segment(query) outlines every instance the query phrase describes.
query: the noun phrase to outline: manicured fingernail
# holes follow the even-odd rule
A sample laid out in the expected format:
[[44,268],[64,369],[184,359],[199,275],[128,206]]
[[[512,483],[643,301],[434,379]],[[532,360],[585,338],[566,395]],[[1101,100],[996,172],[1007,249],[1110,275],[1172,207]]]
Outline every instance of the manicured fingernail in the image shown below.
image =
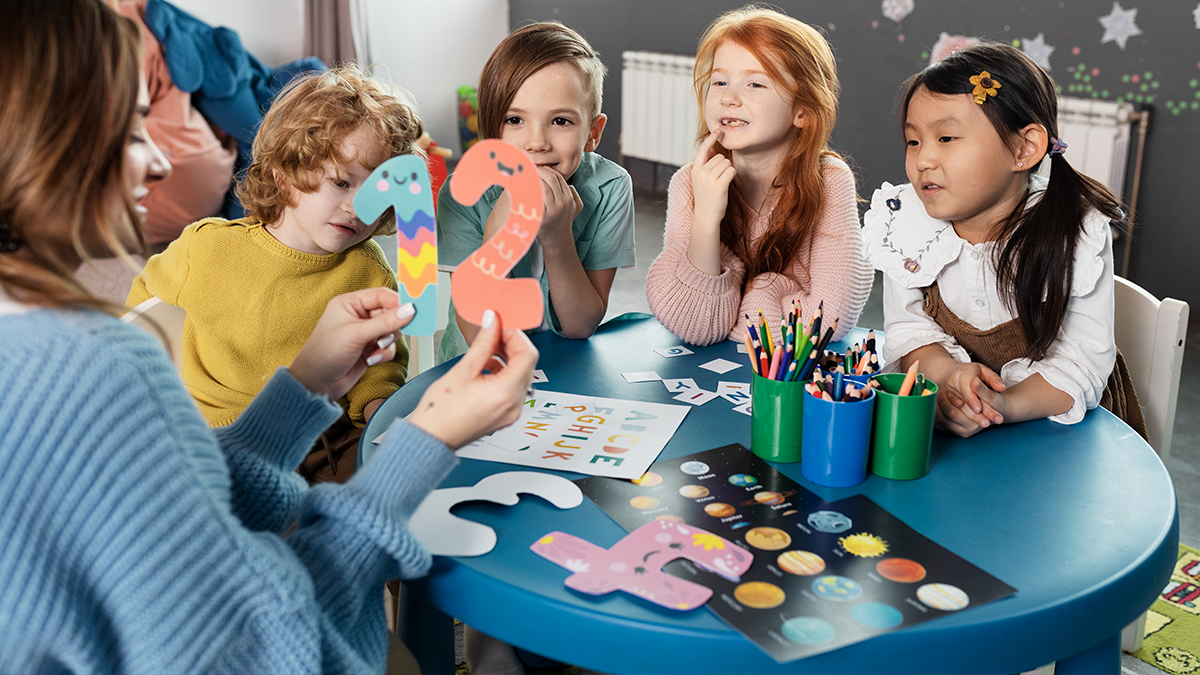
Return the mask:
[[396,315],[401,319],[406,319],[415,315],[416,311],[414,305],[411,303],[406,303],[397,308]]
[[388,334],[381,338],[377,341],[377,345],[378,349],[385,349],[392,344],[395,340],[395,334]]
[[382,361],[383,355],[379,354],[376,354],[369,357],[366,361],[368,366],[374,366]]
[[490,309],[486,309],[483,315],[481,324],[482,328],[487,329],[491,328],[495,321],[496,316],[494,311]]

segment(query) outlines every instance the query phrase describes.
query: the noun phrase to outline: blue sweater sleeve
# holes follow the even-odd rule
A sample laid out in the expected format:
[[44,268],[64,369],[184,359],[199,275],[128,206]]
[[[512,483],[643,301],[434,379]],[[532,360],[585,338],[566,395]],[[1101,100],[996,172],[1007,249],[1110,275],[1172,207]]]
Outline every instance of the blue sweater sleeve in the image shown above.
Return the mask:
[[379,590],[386,579],[424,574],[430,557],[406,529],[409,513],[454,465],[455,457],[441,443],[403,422],[392,432],[384,449],[349,482],[299,493],[300,524],[288,539],[245,525],[277,520],[269,501],[293,489],[272,481],[308,447],[330,404],[316,402],[287,374],[277,374],[245,419],[218,442],[200,415],[161,346],[137,328],[92,313],[39,311],[0,318],[0,322],[0,462],[30,470],[0,472],[0,579],[0,672],[383,672],[387,637]]
[[340,406],[306,390],[286,369],[281,367],[234,423],[213,430],[228,463],[231,480],[231,502],[234,514],[251,530],[281,533],[295,523],[301,499],[308,490],[308,483],[294,471],[319,436],[341,414]]

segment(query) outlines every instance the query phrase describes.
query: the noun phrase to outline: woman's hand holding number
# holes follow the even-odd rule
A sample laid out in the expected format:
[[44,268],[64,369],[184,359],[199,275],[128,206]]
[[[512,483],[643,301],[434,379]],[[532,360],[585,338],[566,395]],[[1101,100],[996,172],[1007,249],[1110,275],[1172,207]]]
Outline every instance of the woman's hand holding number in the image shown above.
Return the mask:
[[532,381],[533,371],[538,359],[538,351],[521,330],[501,330],[499,318],[490,310],[486,310],[482,327],[469,350],[449,372],[429,386],[407,421],[447,444],[451,449],[457,449],[486,434],[513,423],[519,418],[521,408]]
[[357,382],[367,367],[390,360],[395,356],[395,342],[399,330],[411,321],[415,311],[412,304],[400,305],[398,293],[386,288],[371,288],[341,295],[331,299],[312,334],[289,368],[292,375],[311,392],[336,400],[346,394]]

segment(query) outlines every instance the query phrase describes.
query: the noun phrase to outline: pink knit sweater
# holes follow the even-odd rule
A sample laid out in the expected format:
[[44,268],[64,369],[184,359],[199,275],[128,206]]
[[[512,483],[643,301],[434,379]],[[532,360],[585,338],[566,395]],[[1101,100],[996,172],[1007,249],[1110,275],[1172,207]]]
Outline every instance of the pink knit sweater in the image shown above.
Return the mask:
[[[679,169],[670,182],[663,250],[650,267],[647,283],[648,305],[661,323],[684,341],[698,345],[709,345],[726,338],[741,341],[745,331],[744,313],[756,318],[760,308],[769,322],[776,342],[780,340],[780,318],[796,298],[807,322],[823,299],[823,322],[827,326],[840,319],[834,341],[844,336],[856,323],[872,288],[873,270],[865,258],[858,217],[853,176],[846,164],[836,158],[823,158],[822,169],[825,180],[824,203],[811,247],[796,257],[787,276],[768,272],[748,282],[744,296],[740,295],[745,263],[726,246],[721,245],[721,274],[715,277],[700,271],[686,258],[694,206],[690,164]],[[766,232],[770,211],[761,215],[755,214],[748,227],[754,241]]]

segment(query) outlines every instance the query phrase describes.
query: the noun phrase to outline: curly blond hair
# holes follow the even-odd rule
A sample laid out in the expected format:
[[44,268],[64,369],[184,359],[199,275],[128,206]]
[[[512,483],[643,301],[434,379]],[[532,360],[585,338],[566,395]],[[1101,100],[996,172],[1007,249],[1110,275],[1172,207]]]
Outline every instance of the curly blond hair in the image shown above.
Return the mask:
[[[268,225],[279,221],[285,208],[295,205],[295,192],[312,192],[319,189],[323,166],[329,161],[339,171],[355,158],[342,156],[340,146],[346,138],[360,129],[372,131],[387,157],[405,154],[425,155],[418,142],[424,131],[422,122],[402,90],[369,75],[357,65],[348,65],[320,73],[303,75],[292,81],[278,96],[264,117],[253,145],[253,162],[237,185],[237,196],[250,216]],[[373,235],[388,235],[396,232],[394,216],[389,210],[379,220]]]

